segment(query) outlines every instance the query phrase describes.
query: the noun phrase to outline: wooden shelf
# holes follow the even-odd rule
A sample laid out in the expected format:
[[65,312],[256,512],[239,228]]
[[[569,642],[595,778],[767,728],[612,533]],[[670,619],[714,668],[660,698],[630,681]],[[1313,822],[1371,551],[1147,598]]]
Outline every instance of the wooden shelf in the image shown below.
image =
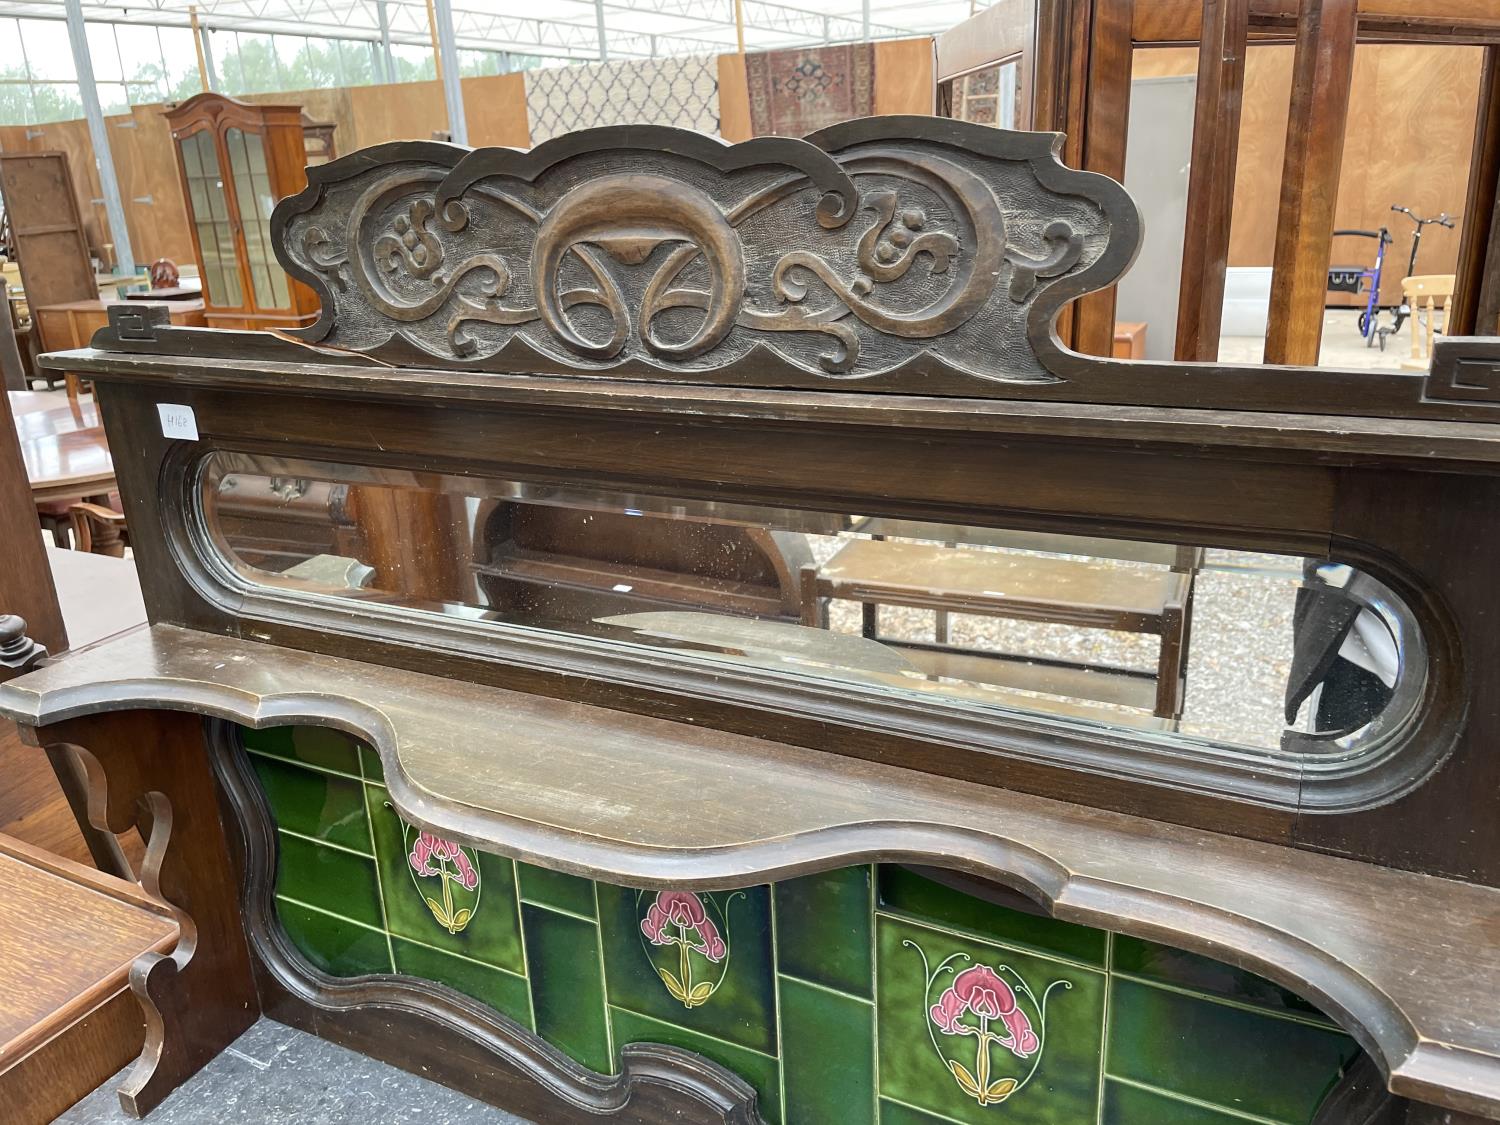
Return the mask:
[[[146,707],[191,711],[260,727],[304,723],[338,727],[370,742],[382,759],[393,804],[412,823],[507,855],[622,885],[694,888],[742,886],[858,862],[907,861],[964,870],[1020,889],[1059,918],[1177,945],[1265,975],[1316,1003],[1354,1035],[1387,1070],[1393,1092],[1464,1111],[1500,1117],[1500,890],[1386,868],[611,710],[160,625],[119,636],[0,687],[0,711],[24,724],[44,725],[80,715]],[[707,792],[718,794],[713,816],[691,816]]]

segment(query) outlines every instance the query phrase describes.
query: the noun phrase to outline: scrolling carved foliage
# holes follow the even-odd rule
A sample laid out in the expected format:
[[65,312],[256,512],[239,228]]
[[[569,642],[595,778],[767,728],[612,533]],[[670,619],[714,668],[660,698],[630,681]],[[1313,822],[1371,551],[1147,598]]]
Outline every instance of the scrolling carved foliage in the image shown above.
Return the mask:
[[766,137],[731,147],[699,134],[661,127],[610,127],[560,137],[529,152],[408,142],[379,146],[310,171],[310,187],[277,206],[277,253],[288,270],[320,291],[324,315],[303,337],[401,364],[472,366],[488,370],[718,377],[730,383],[812,385],[841,378],[883,388],[1052,379],[1038,354],[1053,350],[1051,322],[1066,300],[1111,282],[1129,264],[1139,238],[1139,216],[1121,187],[1103,177],[1066,169],[1057,161],[1058,135],[1008,132],[931,118],[881,118],[845,123],[802,140]]

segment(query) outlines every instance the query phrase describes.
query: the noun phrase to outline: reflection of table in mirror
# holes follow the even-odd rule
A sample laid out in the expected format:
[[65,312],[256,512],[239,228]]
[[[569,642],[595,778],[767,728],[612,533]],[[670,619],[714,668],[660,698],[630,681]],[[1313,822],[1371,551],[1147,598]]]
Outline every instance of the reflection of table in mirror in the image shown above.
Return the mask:
[[[851,540],[823,565],[803,572],[803,623],[827,625],[829,600],[846,599],[861,604],[863,635],[900,648],[919,667],[932,676],[1138,708],[1175,722],[1182,716],[1192,592],[1202,551],[1192,547],[882,519],[858,522],[857,531],[871,537]],[[949,640],[950,614],[968,614],[1161,636],[1156,673],[1107,665],[1031,657],[955,645]],[[934,611],[933,642],[881,636],[878,610],[882,604]],[[1116,560],[1152,567],[1117,565]]]

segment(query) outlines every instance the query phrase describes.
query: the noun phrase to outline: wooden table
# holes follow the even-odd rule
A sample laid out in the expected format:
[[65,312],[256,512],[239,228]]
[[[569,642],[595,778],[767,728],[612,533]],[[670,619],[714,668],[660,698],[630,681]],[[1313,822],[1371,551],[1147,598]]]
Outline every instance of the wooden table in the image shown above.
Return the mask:
[[33,497],[37,502],[77,500],[107,495],[115,489],[115,472],[97,410],[91,401],[79,399],[77,410],[56,395],[33,392],[8,392],[9,404],[15,417],[22,455]]
[[[103,298],[53,304],[32,308],[32,315],[47,350],[87,347],[96,330],[108,322],[108,306],[127,303],[121,300]],[[201,327],[205,325],[203,300],[166,300],[160,303],[170,311],[170,320],[173,325]],[[132,307],[140,307],[144,302],[131,300]]]

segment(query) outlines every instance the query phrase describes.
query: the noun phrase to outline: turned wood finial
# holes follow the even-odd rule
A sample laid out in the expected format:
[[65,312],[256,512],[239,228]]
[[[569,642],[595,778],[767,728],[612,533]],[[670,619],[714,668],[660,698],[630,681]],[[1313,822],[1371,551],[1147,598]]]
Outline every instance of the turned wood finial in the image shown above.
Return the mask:
[[48,655],[46,648],[26,635],[26,621],[18,615],[0,615],[0,682],[30,670]]

